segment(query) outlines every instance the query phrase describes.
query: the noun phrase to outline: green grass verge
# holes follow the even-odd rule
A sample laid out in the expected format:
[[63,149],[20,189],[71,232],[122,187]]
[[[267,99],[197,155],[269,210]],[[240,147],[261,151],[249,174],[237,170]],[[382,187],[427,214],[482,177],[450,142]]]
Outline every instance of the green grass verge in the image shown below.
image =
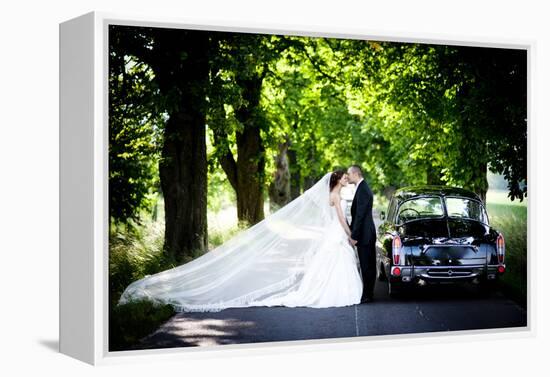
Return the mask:
[[139,340],[155,331],[164,322],[174,315],[174,310],[172,306],[168,305],[159,305],[146,300],[136,301],[122,305],[113,306],[110,313],[109,340],[109,351],[131,350],[134,346],[138,344]]
[[517,201],[512,202],[502,193],[489,193],[487,203],[487,210],[490,218],[490,222],[492,226],[503,234],[506,244],[506,264],[507,270],[500,280],[500,286],[509,296],[525,308],[527,304],[527,207],[525,201],[521,203]]
[[146,220],[140,225],[133,223],[123,225],[111,224],[109,244],[109,351],[116,351],[132,349],[139,341],[143,337],[151,333],[175,313],[170,305],[160,305],[144,300],[132,302],[124,305],[116,305],[123,291],[130,283],[143,277],[175,266],[175,263],[167,258],[162,249],[163,245],[164,230],[162,224],[151,220]]
[[[125,288],[134,281],[142,278],[173,267],[177,265],[174,261],[169,259],[163,252],[164,226],[163,222],[145,218],[141,224],[132,223],[126,224],[111,224],[109,246],[109,351],[129,350],[136,346],[140,339],[154,331],[174,314],[173,308],[169,305],[161,305],[145,300],[137,301],[122,305],[117,305],[120,297]],[[209,228],[209,249],[219,246],[244,229],[244,226],[231,223]],[[188,257],[189,261],[197,257],[201,253],[197,253]]]

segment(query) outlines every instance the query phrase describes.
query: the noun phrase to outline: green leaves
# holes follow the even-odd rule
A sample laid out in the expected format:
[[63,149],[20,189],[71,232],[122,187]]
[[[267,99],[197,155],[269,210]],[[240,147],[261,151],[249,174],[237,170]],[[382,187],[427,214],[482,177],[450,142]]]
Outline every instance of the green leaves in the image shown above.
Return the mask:
[[[228,156],[238,160],[237,135],[247,127],[259,127],[263,151],[257,162],[266,157],[265,181],[260,179],[262,185],[269,185],[279,144],[289,141],[289,151],[297,158],[289,168],[299,179],[300,190],[307,188],[309,182],[334,167],[358,163],[366,167],[371,185],[378,190],[391,186],[432,183],[451,184],[485,192],[487,168],[504,175],[508,181],[511,198],[522,199],[526,192],[526,58],[525,51],[516,50],[289,36],[211,32],[209,60],[210,74],[207,98],[207,126],[213,142],[209,151],[210,172],[219,171],[221,159],[233,166]],[[114,182],[119,179],[121,197],[115,203],[113,216],[133,216],[132,206],[147,207],[146,194],[156,187],[155,179],[159,142],[163,131],[164,113],[183,93],[194,88],[176,88],[180,92],[159,96],[152,71],[147,64],[117,50],[117,44],[121,36],[114,33],[111,57],[112,119],[115,132],[112,141]],[[145,33],[123,37],[147,50],[152,43]]]
[[486,173],[488,164],[497,172],[506,173],[510,183],[510,195],[519,197],[526,192],[518,189],[518,182],[526,182],[526,136],[525,107],[526,60],[524,54],[514,50],[409,44],[383,43],[370,54],[362,54],[364,71],[368,77],[363,92],[355,95],[365,97],[365,106],[360,113],[381,119],[379,131],[394,147],[396,162],[403,173],[403,184],[426,183],[433,174],[435,181],[470,188],[483,195],[487,188]]
[[154,203],[154,195],[159,189],[158,166],[165,116],[161,109],[162,105],[159,101],[159,93],[152,70],[145,63],[126,53],[120,45],[124,30],[114,29],[110,32],[109,79],[109,214],[113,220],[125,222],[131,219],[139,222],[141,211],[152,211]]

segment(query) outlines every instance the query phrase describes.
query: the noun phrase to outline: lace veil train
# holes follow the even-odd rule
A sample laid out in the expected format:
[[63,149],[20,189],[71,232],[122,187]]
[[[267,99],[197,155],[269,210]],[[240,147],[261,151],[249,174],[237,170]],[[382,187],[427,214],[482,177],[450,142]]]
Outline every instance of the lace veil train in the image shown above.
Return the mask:
[[130,284],[122,294],[119,303],[125,303],[133,299],[146,298],[155,302],[170,304],[178,311],[217,311],[230,307],[241,307],[261,304],[262,299],[282,296],[295,290],[299,284],[309,260],[320,247],[329,234],[328,227],[332,220],[329,202],[329,181],[331,173],[328,173],[313,186],[297,198],[260,222],[237,235],[225,243],[190,262],[156,274],[145,277]]

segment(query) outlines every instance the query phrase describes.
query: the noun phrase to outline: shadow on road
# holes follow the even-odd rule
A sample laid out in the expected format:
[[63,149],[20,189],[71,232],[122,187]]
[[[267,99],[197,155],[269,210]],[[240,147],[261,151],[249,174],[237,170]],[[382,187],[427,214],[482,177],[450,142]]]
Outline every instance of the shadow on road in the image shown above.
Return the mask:
[[[466,300],[470,301],[491,299],[498,298],[502,298],[505,296],[500,291],[496,289],[492,291],[490,290],[484,291],[475,285],[470,283],[455,284],[434,284],[430,285],[409,287],[398,297],[392,298],[386,295],[388,300],[400,301],[404,302],[413,301],[435,302],[443,300]],[[386,282],[379,282],[376,284],[386,286]]]
[[525,327],[527,323],[527,312],[501,293],[497,291],[484,295],[479,294],[475,286],[465,285],[448,285],[419,287],[407,292],[399,299],[390,298],[387,294],[387,286],[385,282],[377,282],[375,292],[375,301],[371,303],[343,307],[318,309],[312,308],[262,307],[233,308],[214,313],[178,313],[155,332],[142,340],[134,349],[209,346],[231,344],[269,342],[314,339],[347,338],[362,336],[409,334],[449,331]]

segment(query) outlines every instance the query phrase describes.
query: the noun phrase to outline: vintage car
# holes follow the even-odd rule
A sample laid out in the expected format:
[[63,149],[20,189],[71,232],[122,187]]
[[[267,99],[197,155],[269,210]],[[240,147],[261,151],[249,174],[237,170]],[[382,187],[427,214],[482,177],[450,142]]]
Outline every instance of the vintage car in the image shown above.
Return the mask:
[[390,296],[400,295],[405,288],[420,284],[470,282],[478,285],[481,292],[489,292],[494,283],[505,271],[505,243],[503,235],[490,226],[486,210],[482,202],[475,193],[461,188],[441,186],[417,186],[401,188],[395,191],[389,203],[387,215],[382,211],[380,215],[383,222],[379,227],[376,245],[377,271],[379,280],[387,280]]

